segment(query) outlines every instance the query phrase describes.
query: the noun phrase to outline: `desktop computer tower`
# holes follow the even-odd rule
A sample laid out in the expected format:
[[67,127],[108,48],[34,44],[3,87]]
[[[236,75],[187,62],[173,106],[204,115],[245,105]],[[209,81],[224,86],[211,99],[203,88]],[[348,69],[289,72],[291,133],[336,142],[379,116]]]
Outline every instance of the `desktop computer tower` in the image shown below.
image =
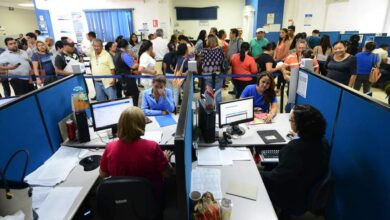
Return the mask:
[[90,141],[90,137],[88,123],[86,111],[82,111],[78,112],[75,112],[74,115],[76,123],[77,129],[78,142],[79,141],[81,143]]
[[199,100],[198,123],[199,128],[201,132],[201,134],[205,143],[211,143],[215,142],[216,138],[215,137],[215,126],[216,114],[215,110],[207,109],[206,108],[205,100]]

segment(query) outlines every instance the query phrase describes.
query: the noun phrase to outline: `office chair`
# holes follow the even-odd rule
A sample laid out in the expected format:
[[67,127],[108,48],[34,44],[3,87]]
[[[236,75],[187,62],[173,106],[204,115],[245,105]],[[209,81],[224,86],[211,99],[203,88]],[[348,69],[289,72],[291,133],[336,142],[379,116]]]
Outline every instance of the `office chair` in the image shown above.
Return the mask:
[[148,220],[154,220],[158,218],[160,213],[160,208],[153,185],[146,179],[139,177],[109,177],[104,180],[98,188],[97,197],[97,207],[99,216],[104,220],[107,219],[114,219]]
[[311,190],[308,200],[308,210],[312,213],[318,215],[323,215],[329,198],[333,189],[333,182],[332,173],[330,169],[329,169],[327,173]]

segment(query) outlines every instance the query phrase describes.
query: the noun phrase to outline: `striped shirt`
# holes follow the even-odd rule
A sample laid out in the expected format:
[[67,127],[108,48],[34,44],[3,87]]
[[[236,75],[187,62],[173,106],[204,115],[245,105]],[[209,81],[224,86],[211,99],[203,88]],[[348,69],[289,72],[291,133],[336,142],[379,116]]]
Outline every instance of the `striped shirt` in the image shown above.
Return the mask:
[[[296,53],[291,53],[293,54],[288,55],[284,61],[284,68],[289,69],[298,69],[300,67],[300,63],[301,59],[299,56],[299,59]],[[319,66],[318,62],[316,58],[314,58],[313,61],[314,67],[314,71],[317,72],[318,72],[319,68]]]

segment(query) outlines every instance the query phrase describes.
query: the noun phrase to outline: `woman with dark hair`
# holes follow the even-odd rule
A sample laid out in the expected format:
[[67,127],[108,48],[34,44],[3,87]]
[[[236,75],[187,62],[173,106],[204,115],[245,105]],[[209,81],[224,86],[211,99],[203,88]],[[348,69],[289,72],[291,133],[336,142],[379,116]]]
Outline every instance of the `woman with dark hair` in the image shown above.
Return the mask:
[[113,59],[114,59],[115,56],[117,52],[117,43],[115,42],[109,42],[105,45],[105,49],[108,53],[109,52]]
[[222,47],[224,51],[225,56],[227,55],[228,51],[229,44],[227,43],[225,39],[226,39],[227,35],[225,31],[222,29],[218,31],[218,37],[221,41],[222,43]]
[[115,40],[115,42],[119,44],[119,42],[123,39],[124,39],[123,35],[121,35],[117,36],[117,38]]
[[360,37],[359,35],[352,35],[349,40],[347,46],[347,53],[348,53],[354,56],[360,51],[359,45]]
[[330,38],[329,35],[324,35],[321,37],[320,44],[313,49],[314,54],[319,62],[320,73],[325,76],[327,75],[327,71],[325,67],[325,63],[328,58],[329,54],[330,56],[332,52],[332,47],[330,42]]
[[290,46],[289,50],[290,49],[289,53],[291,53],[295,52],[296,48],[296,45],[298,41],[302,39],[306,39],[306,38],[303,33],[297,33],[299,34],[295,35],[290,45]]
[[172,34],[170,39],[169,43],[175,45],[175,48],[178,43],[178,40],[176,35],[174,34]]
[[138,38],[136,34],[134,33],[132,33],[129,40],[130,46],[129,44],[129,48],[132,52],[135,60],[136,59],[137,60],[138,59],[138,55],[141,44],[138,42]]
[[274,51],[276,47],[275,43],[273,42],[271,42],[262,47],[262,48],[264,52],[256,59],[256,61],[259,67],[259,72],[263,72],[265,71],[269,73],[273,73],[277,71],[281,70],[281,66],[277,67],[275,67],[276,65],[276,61],[273,59]]
[[206,30],[201,30],[199,33],[196,43],[194,47],[194,51],[196,55],[201,54],[199,53],[203,50],[202,49],[206,47]]
[[[250,48],[250,47],[249,43],[245,42],[244,41],[241,45],[240,52],[235,54],[231,56],[230,61],[232,69],[233,74],[246,74],[251,75],[249,74],[255,75],[258,71],[256,63],[253,57],[252,57],[248,55]],[[238,99],[241,95],[242,92],[247,85],[251,84],[253,78],[249,77],[236,77],[238,78],[233,78],[233,83],[235,87],[236,91],[235,96]]]
[[274,58],[277,62],[280,61],[284,60],[288,55],[291,42],[289,39],[288,34],[288,30],[285,28],[284,28],[280,30],[279,36],[279,40],[277,45],[275,49],[274,56],[273,56]]
[[373,68],[380,65],[380,61],[381,61],[380,57],[376,54],[371,52],[375,49],[376,45],[374,42],[369,42],[365,44],[365,46],[363,52],[358,53],[356,56],[357,68],[356,74],[356,79],[354,85],[354,89],[359,91],[361,87],[362,83],[363,85],[363,90],[364,94],[369,92],[371,87],[371,83],[369,81],[369,75],[372,69]]
[[242,98],[249,97],[254,97],[254,111],[259,112],[268,113],[265,122],[270,123],[277,113],[277,102],[275,90],[275,84],[274,79],[271,74],[266,72],[262,72],[257,79],[256,84],[246,86],[244,90],[241,95]]
[[[154,59],[153,46],[152,42],[148,40],[145,40],[141,46],[139,53],[139,66],[138,70],[142,75],[153,76],[157,74],[157,72],[155,69],[156,60]],[[141,81],[142,85],[147,89],[151,88],[152,84],[152,80],[149,78],[142,78]]]
[[328,57],[328,59],[326,62],[325,67],[327,70],[327,77],[338,82],[351,87],[354,85],[356,70],[356,59],[357,58],[346,52],[347,49],[345,41],[338,41],[333,44],[333,55]]
[[326,122],[320,111],[309,105],[296,105],[293,109],[290,115],[290,125],[293,132],[298,135],[279,151],[279,164],[271,171],[263,171],[260,173],[271,200],[274,206],[283,210],[287,210],[291,213],[304,213],[307,209],[307,199],[312,188],[315,185],[327,175],[330,155],[329,146],[324,136],[326,129]]
[[127,49],[129,45],[129,41],[123,39],[118,42],[118,50],[116,55],[114,59],[116,74],[123,76],[116,82],[117,94],[117,98],[122,98],[122,89],[126,97],[132,97],[134,106],[138,106],[139,91],[136,82],[135,78],[129,78],[125,75],[135,74],[135,70],[138,68],[138,64],[135,63],[133,58],[127,53]]

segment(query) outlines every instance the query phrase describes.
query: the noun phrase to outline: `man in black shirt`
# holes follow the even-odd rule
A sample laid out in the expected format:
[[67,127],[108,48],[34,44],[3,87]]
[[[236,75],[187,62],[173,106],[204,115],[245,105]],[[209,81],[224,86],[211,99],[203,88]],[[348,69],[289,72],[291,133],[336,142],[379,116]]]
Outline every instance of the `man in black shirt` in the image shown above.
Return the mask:
[[75,51],[75,45],[73,41],[69,38],[62,40],[63,45],[63,49],[61,53],[55,57],[55,68],[57,75],[60,75],[65,76],[73,74],[72,69],[66,66],[70,63],[79,62],[80,58],[79,57]]

